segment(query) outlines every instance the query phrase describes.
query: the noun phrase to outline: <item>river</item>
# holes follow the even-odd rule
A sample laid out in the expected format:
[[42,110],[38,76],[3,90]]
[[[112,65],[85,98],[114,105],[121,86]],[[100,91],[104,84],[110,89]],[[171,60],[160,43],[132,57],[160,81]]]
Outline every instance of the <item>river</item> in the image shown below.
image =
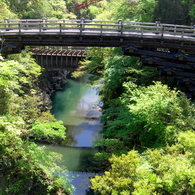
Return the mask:
[[63,157],[61,165],[66,166],[69,172],[69,177],[75,176],[71,183],[75,186],[76,189],[73,193],[73,195],[77,195],[94,194],[85,191],[89,188],[89,176],[94,176],[93,172],[97,171],[93,161],[93,156],[98,150],[94,148],[90,148],[93,146],[93,141],[98,141],[101,137],[99,133],[102,128],[102,125],[100,121],[101,111],[100,107],[101,103],[99,99],[98,90],[100,86],[91,86],[88,79],[90,75],[86,75],[86,76],[77,80],[71,79],[67,79],[67,83],[64,87],[62,91],[59,91],[52,95],[53,107],[51,111],[52,113],[58,120],[62,120],[66,128],[67,135],[67,139],[60,145],[47,145],[47,150],[56,152],[61,153]]

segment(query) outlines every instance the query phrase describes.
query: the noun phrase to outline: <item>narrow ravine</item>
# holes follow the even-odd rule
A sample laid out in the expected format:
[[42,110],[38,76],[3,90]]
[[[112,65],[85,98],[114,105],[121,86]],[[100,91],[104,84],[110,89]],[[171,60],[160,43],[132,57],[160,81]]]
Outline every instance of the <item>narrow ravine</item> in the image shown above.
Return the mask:
[[75,177],[71,183],[75,186],[76,190],[74,191],[73,195],[83,195],[87,194],[86,191],[89,187],[89,177],[94,175],[96,168],[92,161],[94,155],[99,149],[92,148],[93,142],[99,140],[101,137],[99,133],[102,128],[102,124],[100,122],[101,110],[99,106],[101,103],[99,99],[98,91],[98,87],[92,86],[89,83],[89,75],[87,75],[79,80],[68,79],[67,82],[62,91],[55,92],[52,97],[53,107],[51,112],[58,120],[62,120],[67,129],[67,139],[63,142],[58,145],[47,145],[47,150],[57,152],[63,154],[63,159],[61,164],[67,168],[69,172],[69,177]]

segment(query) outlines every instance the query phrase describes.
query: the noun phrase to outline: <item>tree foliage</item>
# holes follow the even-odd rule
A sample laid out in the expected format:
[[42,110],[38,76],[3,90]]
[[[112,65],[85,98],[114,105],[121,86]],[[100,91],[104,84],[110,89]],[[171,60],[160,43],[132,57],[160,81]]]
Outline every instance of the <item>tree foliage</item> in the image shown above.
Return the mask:
[[153,150],[149,149],[140,155],[138,151],[132,150],[126,155],[122,155],[118,157],[113,155],[110,159],[111,164],[111,169],[102,176],[97,176],[91,180],[92,186],[96,193],[110,195],[108,194],[125,195],[158,195],[165,195],[184,194],[191,195],[195,193],[195,174],[194,170],[195,166],[194,161],[194,149],[195,133],[191,131],[188,131],[179,133],[176,144],[161,150]]
[[6,4],[4,0],[0,0],[0,14],[1,12],[0,16],[0,20],[2,20],[6,18],[8,18],[12,19],[18,16],[15,15],[17,14],[15,14],[10,10],[8,5]]
[[120,0],[122,1],[117,1],[118,4],[116,12],[114,16],[114,19],[121,19],[130,21],[149,22],[153,22],[153,14],[156,4],[156,0]]
[[194,130],[195,126],[195,122],[194,118],[195,110],[194,105],[191,105],[190,101],[186,99],[185,95],[182,95],[180,91],[171,90],[165,85],[158,82],[153,85],[146,87],[139,87],[130,82],[125,84],[126,90],[122,95],[120,102],[118,99],[117,104],[119,106],[114,109],[110,108],[105,111],[103,116],[103,120],[107,122],[103,130],[103,133],[106,138],[115,138],[122,139],[127,144],[132,147],[138,145],[144,147],[160,147],[173,144],[175,141],[179,132],[182,131],[186,131],[190,129]]
[[[194,148],[195,109],[194,104],[187,99],[184,94],[177,90],[174,79],[160,78],[157,71],[152,68],[143,67],[138,58],[125,56],[117,49],[112,49],[107,57],[100,52],[101,48],[95,50],[91,50],[89,61],[82,63],[80,73],[91,71],[91,73],[104,77],[104,85],[101,90],[101,97],[104,104],[103,109],[102,122],[104,122],[104,127],[102,131],[103,139],[94,144],[103,149],[103,151],[95,155],[101,160],[110,159],[105,170],[107,170],[103,176],[97,176],[91,180],[92,186],[96,193],[110,195],[121,194],[125,195],[129,194],[136,195],[163,195],[186,194],[190,195],[194,194],[194,183],[195,179],[193,154]],[[113,1],[103,1],[97,6],[90,6],[88,9],[97,20],[116,20],[120,19],[129,21],[148,22],[160,21],[162,23],[171,23],[189,25],[194,24],[194,1],[180,0],[176,1],[172,0],[115,0]]]
[[154,19],[154,20],[158,20],[162,22],[163,23],[182,24],[185,25],[192,25],[194,24],[194,20],[193,16],[194,12],[194,4],[195,2],[192,0],[176,0],[178,1],[170,0],[172,1],[166,0],[156,0],[156,4],[153,15]]
[[[3,120],[1,116],[1,124],[0,139],[1,143],[0,150],[0,158],[1,166],[0,164],[1,179],[3,183],[3,186],[1,186],[0,194],[4,195],[15,194],[20,195],[18,194],[34,193],[36,190],[36,193],[41,195],[50,194],[56,194],[56,190],[57,191],[65,192],[62,185],[68,182],[66,178],[64,178],[64,183],[61,183],[60,187],[55,180],[56,176],[51,173],[60,171],[60,167],[56,166],[55,162],[61,158],[57,154],[45,152],[44,148],[39,146],[32,142],[22,140],[19,135],[20,129],[16,129],[16,125],[13,125],[13,123],[7,124],[2,124]],[[8,123],[6,119],[4,122]]]
[[72,76],[76,78],[79,77],[80,77],[87,73],[93,74],[97,77],[94,78],[98,79],[101,77],[102,77],[104,71],[104,67],[107,60],[112,54],[113,56],[113,48],[109,48],[93,47],[94,48],[89,48],[89,51],[87,52],[87,56],[84,61],[81,61],[80,64],[81,64],[72,74]]
[[19,18],[30,19],[28,18],[33,18],[40,19],[44,17],[51,18],[55,18],[59,19],[66,18],[75,18],[76,16],[72,13],[68,12],[67,8],[66,3],[64,0],[60,0],[56,1],[52,0],[21,0],[23,1],[17,0],[13,0],[9,1],[5,0],[4,3],[9,9],[13,13]]
[[57,154],[45,152],[43,148],[32,142],[30,138],[33,138],[37,140],[57,139],[65,139],[65,128],[60,121],[58,121],[48,112],[44,112],[40,109],[42,102],[39,95],[38,78],[41,73],[41,69],[31,57],[31,55],[28,51],[24,51],[20,54],[11,56],[7,59],[0,58],[0,92],[0,143],[0,169],[2,182],[0,194],[4,195],[17,194],[17,195],[36,192],[41,195],[58,193],[65,194],[70,193],[72,188],[68,185],[68,180],[65,178],[62,180],[57,173],[62,170],[54,163],[59,158]]

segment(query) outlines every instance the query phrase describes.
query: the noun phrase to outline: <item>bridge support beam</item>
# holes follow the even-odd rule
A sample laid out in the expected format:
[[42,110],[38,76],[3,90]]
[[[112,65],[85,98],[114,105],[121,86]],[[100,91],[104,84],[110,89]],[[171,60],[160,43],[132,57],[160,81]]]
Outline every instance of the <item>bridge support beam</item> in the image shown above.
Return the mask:
[[70,71],[75,70],[78,66],[80,61],[84,59],[86,55],[86,50],[72,49],[66,49],[62,50],[58,49],[39,49],[35,48],[30,50],[33,52],[33,56],[36,60],[36,62],[48,71],[52,71],[65,70]]
[[4,45],[1,46],[0,51],[1,55],[6,56],[10,54],[15,54],[20,53],[22,48],[19,46],[12,44],[7,44],[9,45],[6,45],[2,46]]
[[45,55],[33,55],[33,56],[36,60],[37,63],[48,71],[65,70],[70,70],[70,71],[74,70],[78,67],[79,63],[83,58],[84,57],[72,56],[63,56]]
[[148,66],[157,68],[159,71],[160,75],[168,77],[172,77],[176,79],[179,87],[181,91],[185,92],[188,98],[191,98],[194,102],[195,98],[195,55],[187,51],[173,50],[172,51],[168,49],[148,48],[137,48],[133,46],[129,46],[124,48],[123,49],[123,54],[126,55],[131,56],[135,56],[141,58],[142,63],[144,66]]

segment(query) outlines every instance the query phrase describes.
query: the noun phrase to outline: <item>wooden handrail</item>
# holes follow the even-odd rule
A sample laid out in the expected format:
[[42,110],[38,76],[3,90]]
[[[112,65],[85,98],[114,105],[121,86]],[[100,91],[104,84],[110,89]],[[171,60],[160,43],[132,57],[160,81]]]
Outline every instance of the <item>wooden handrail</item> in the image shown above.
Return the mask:
[[[14,23],[34,22],[36,23],[37,22],[41,22],[44,20],[42,19],[13,19],[15,20],[11,19],[7,19],[9,22],[9,24]],[[46,19],[47,24],[48,23],[55,22],[59,23],[59,22],[63,23],[68,22],[74,23],[72,22],[79,22],[82,20],[80,19]],[[156,23],[152,23],[148,22],[147,23],[143,22],[141,22],[125,21],[122,22],[125,24],[130,24],[134,25],[132,24],[139,25],[146,25],[146,23],[148,27],[150,25],[155,27]],[[116,23],[117,25],[118,21],[108,21],[94,20],[90,20],[84,19],[85,23]],[[181,28],[193,28],[193,26],[182,25],[172,24],[161,23],[160,25],[163,26],[169,26],[169,27],[171,26]],[[5,20],[0,20],[0,23],[5,23]]]
[[119,21],[105,21],[80,19],[57,19],[59,20],[53,19],[20,19],[12,20],[6,19],[4,20],[0,20],[0,36],[12,34],[20,35],[29,34],[45,34],[54,33],[62,35],[63,34],[73,33],[77,33],[81,35],[94,34],[103,36],[104,35],[114,35],[112,36],[118,35],[122,36],[135,35],[139,35],[142,37],[150,35],[152,37],[156,37],[160,36],[164,38],[167,36],[172,36],[179,39],[192,38],[194,37],[195,33],[194,27],[192,26],[179,25],[158,23],[152,23],[134,22],[118,20]]

